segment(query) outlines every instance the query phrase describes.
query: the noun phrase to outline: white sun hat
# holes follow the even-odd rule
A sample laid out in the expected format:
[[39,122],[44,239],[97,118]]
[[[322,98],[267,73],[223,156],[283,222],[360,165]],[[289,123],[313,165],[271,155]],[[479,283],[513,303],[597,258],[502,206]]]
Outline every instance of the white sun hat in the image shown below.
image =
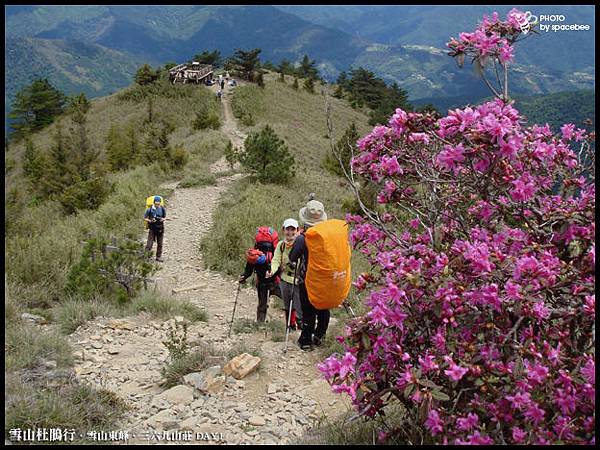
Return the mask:
[[293,227],[297,229],[299,226],[298,221],[292,218],[289,218],[285,220],[283,224],[283,229],[287,229],[289,227]]

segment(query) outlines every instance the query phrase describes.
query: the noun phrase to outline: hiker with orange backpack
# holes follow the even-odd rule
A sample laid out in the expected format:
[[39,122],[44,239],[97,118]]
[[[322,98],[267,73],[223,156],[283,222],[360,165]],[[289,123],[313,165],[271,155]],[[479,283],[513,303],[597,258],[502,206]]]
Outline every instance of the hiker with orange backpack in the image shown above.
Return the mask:
[[[313,345],[320,345],[326,333],[330,318],[330,310],[318,310],[310,303],[307,292],[305,282],[308,260],[308,249],[306,245],[304,234],[300,234],[295,240],[289,255],[289,260],[291,264],[297,271],[297,277],[299,285],[299,291],[302,310],[302,329],[298,344],[302,350],[308,350],[312,349]],[[298,212],[305,231],[316,224],[327,220],[327,216],[322,203],[315,200],[311,200]]]
[[239,277],[239,283],[244,283],[254,272],[256,275],[256,284],[258,293],[257,322],[265,322],[267,313],[269,296],[278,291],[279,278],[277,274],[271,275],[271,263],[275,249],[278,243],[278,234],[272,227],[259,227],[256,232],[254,248],[250,249],[246,251],[246,260],[247,262],[244,273]]
[[327,331],[330,318],[330,309],[340,306],[347,298],[351,285],[351,251],[348,239],[348,227],[345,221],[334,219],[328,220],[322,203],[312,199],[298,213],[305,227],[305,232],[296,238],[289,256],[290,261],[297,264],[302,312],[302,330],[298,343],[302,350],[310,350],[314,346],[321,345]]
[[286,319],[291,313],[289,326],[292,331],[301,328],[302,318],[302,311],[299,294],[298,281],[294,279],[294,270],[289,267],[289,255],[295,239],[298,234],[299,227],[298,223],[295,219],[289,218],[283,222],[284,239],[278,245],[274,254],[271,266],[271,272],[266,275],[271,277],[271,273],[275,274],[280,273],[281,280],[280,285],[280,289],[286,312]]

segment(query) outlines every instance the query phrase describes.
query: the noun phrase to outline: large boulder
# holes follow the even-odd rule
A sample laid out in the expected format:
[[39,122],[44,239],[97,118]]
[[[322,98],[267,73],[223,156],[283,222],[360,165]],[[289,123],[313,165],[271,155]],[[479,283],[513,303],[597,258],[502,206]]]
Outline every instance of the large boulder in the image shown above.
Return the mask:
[[261,359],[258,357],[253,356],[247,353],[242,354],[237,356],[231,360],[223,367],[223,371],[226,375],[230,375],[239,380],[245,377],[259,366]]

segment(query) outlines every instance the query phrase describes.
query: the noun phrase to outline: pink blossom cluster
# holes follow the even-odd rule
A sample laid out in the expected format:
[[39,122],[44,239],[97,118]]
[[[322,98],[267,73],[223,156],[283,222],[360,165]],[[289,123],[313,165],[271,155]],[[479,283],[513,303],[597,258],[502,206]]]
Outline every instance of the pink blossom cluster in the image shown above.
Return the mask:
[[501,21],[497,13],[493,13],[492,17],[484,16],[483,20],[474,32],[466,32],[460,33],[458,39],[452,38],[446,45],[451,49],[450,56],[456,57],[462,62],[465,56],[471,56],[480,60],[483,66],[488,58],[497,58],[501,65],[505,65],[513,61],[514,57],[514,49],[513,44],[522,33],[522,24],[525,23],[525,16],[523,12],[513,8],[508,14],[505,21]]
[[[354,172],[379,187],[378,201],[386,211],[379,223],[350,214],[352,244],[368,259],[374,269],[358,277],[355,287],[368,293],[365,303],[368,313],[352,322],[343,335],[344,354],[331,356],[318,367],[336,392],[347,392],[358,410],[371,417],[391,403],[399,402],[407,409],[407,422],[394,431],[402,438],[414,431],[414,443],[424,435],[428,442],[450,444],[500,444],[595,443],[595,361],[594,338],[595,310],[595,195],[594,176],[581,161],[595,135],[568,123],[554,134],[548,125],[524,127],[524,120],[512,104],[498,100],[452,111],[444,118],[397,109],[387,126],[379,126],[357,142],[358,153],[352,162]],[[480,29],[515,27],[510,18],[500,23],[496,16],[484,20]]]

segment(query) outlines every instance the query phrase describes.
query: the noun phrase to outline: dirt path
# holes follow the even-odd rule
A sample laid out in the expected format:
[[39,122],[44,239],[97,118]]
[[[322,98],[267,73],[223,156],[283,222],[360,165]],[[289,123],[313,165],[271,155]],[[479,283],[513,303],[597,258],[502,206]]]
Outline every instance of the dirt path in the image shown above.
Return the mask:
[[[291,333],[287,355],[283,354],[283,342],[273,342],[263,333],[227,335],[237,287],[236,282],[204,268],[199,248],[200,240],[213,224],[212,216],[223,193],[242,174],[220,177],[214,186],[182,189],[171,183],[163,187],[177,188],[167,203],[169,216],[174,219],[166,223],[162,266],[158,274],[158,289],[179,299],[185,299],[207,310],[210,320],[189,326],[188,340],[211,344],[218,348],[228,349],[237,344],[259,350],[261,361],[259,370],[238,381],[229,376],[220,393],[204,396],[200,391],[181,386],[166,391],[160,385],[160,372],[169,354],[162,342],[170,326],[183,317],[164,321],[153,320],[143,314],[119,320],[100,318],[81,327],[69,337],[79,355],[75,369],[79,378],[100,387],[110,389],[126,400],[132,409],[121,429],[129,432],[129,443],[161,443],[155,431],[169,430],[176,437],[175,430],[192,430],[192,443],[292,443],[325,414],[330,417],[346,411],[348,407],[344,399],[330,392],[329,386],[322,380],[315,366],[319,359],[317,352],[303,353],[295,346],[299,332]],[[231,110],[230,93],[227,89],[223,99],[224,121],[222,129],[235,145],[241,145],[245,136],[238,129]],[[235,318],[256,319],[257,294],[249,285],[240,292]],[[277,298],[272,298],[268,320],[286,321]],[[209,168],[214,173],[226,170],[228,165],[222,158]],[[172,295],[172,289],[195,288]]]

